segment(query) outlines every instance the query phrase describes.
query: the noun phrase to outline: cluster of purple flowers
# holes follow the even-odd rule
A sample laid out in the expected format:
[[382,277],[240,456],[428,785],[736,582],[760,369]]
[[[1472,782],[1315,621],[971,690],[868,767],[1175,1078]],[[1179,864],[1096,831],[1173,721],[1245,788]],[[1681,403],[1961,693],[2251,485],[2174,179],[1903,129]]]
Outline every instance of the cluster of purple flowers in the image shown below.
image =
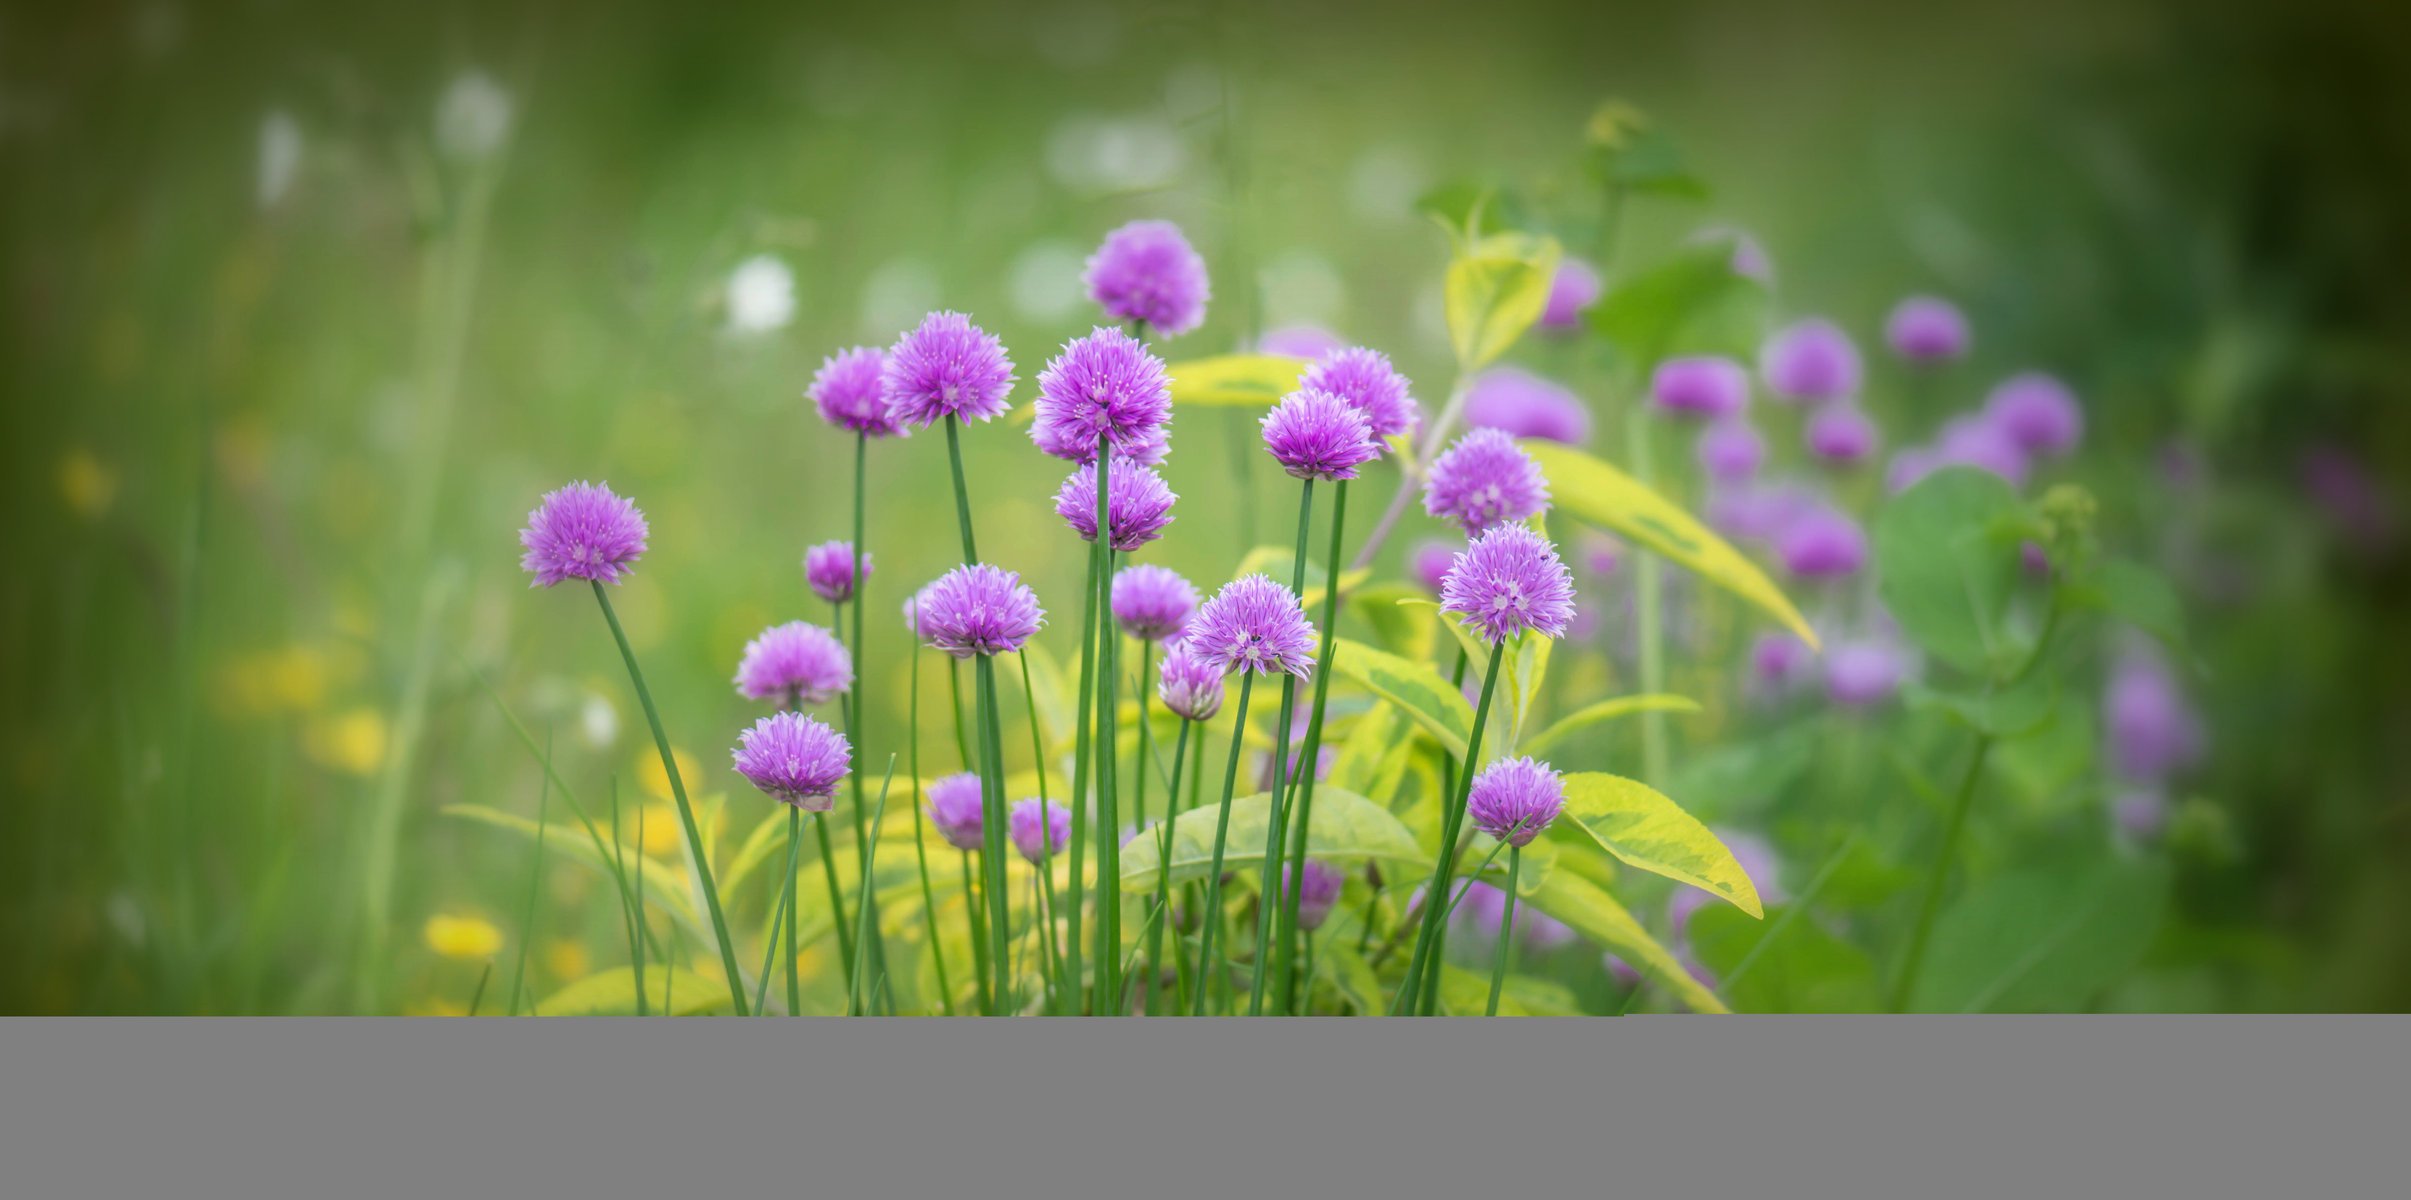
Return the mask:
[[2072,391],[2054,376],[2027,371],[2004,380],[1991,391],[1979,409],[1946,422],[1932,443],[1903,449],[1895,455],[1887,471],[1887,484],[1894,492],[1905,489],[1932,472],[1948,466],[1967,466],[1992,473],[2017,486],[2023,486],[2037,461],[2065,456],[2081,442],[2084,422],[2082,409]]

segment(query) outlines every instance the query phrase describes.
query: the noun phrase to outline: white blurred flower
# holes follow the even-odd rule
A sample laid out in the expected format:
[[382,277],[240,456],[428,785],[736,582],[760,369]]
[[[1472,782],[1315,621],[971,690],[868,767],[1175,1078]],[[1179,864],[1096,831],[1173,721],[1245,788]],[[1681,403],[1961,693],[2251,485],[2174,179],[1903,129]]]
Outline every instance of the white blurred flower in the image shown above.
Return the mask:
[[616,742],[620,727],[619,716],[611,701],[601,694],[589,692],[586,696],[578,714],[578,725],[581,737],[591,749],[609,749]]
[[515,103],[510,93],[485,73],[473,69],[453,79],[439,100],[436,116],[436,142],[443,152],[455,158],[472,159],[487,157],[499,150],[511,131]]
[[256,201],[261,208],[274,208],[289,191],[298,173],[304,149],[303,136],[298,122],[288,111],[274,110],[267,114],[260,127],[256,183]]
[[1178,131],[1167,121],[1155,116],[1111,117],[1083,114],[1066,117],[1049,133],[1046,151],[1047,167],[1058,183],[1075,190],[1101,192],[1133,191],[1163,186],[1173,181],[1187,160],[1187,148]]
[[913,258],[896,258],[880,264],[864,282],[861,301],[861,320],[866,336],[876,340],[892,339],[898,332],[913,327],[926,314],[940,306],[941,290],[937,276],[927,264]]
[[726,290],[726,305],[730,330],[739,334],[758,334],[783,327],[793,318],[796,308],[794,278],[791,269],[775,256],[765,254],[751,257],[740,263],[730,275]]
[[1078,248],[1064,241],[1041,241],[1026,248],[1015,257],[1008,270],[1008,294],[1016,313],[1028,321],[1041,322],[1062,319],[1086,301],[1082,279],[1086,259]]

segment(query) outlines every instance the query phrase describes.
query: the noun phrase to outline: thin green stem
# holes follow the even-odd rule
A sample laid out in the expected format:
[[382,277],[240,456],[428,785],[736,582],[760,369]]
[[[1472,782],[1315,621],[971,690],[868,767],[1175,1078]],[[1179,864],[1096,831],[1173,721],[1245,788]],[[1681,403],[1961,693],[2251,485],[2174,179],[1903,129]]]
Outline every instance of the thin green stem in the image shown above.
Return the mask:
[[[1420,996],[1438,976],[1439,968],[1434,952],[1442,922],[1443,897],[1448,895],[1470,783],[1477,763],[1504,651],[1504,641],[1494,644],[1479,698],[1462,771],[1444,812],[1442,833],[1432,878],[1425,892],[1424,915],[1406,977],[1401,983],[1400,998],[1412,991]],[[1400,1011],[1394,999],[1393,1011]]]
[[918,631],[916,627],[913,651],[910,655],[910,677],[908,687],[908,767],[913,783],[914,844],[919,881],[924,902],[925,925],[938,983],[942,1010],[948,1017],[955,1014],[927,859],[926,834],[921,766],[918,751],[919,686],[921,657]]
[[[1297,684],[1296,676],[1285,672],[1275,738],[1274,775],[1270,791],[1266,846],[1260,870],[1260,894],[1249,1007],[1249,1016],[1261,1015],[1274,960],[1272,937],[1275,915],[1283,906],[1282,897],[1290,890],[1282,872],[1287,845],[1287,790],[1291,771],[1290,748]],[[1297,533],[1293,551],[1291,595],[1302,596],[1310,531],[1314,479],[1310,477],[1302,482]]]
[[[1661,600],[1663,562],[1654,553],[1639,553],[1636,574],[1640,687],[1644,693],[1657,694],[1666,690]],[[1668,760],[1667,729],[1663,712],[1652,710],[1641,713],[1642,780],[1654,788],[1664,788]],[[1634,477],[1645,486],[1655,484],[1652,448],[1652,428],[1645,405],[1631,404],[1626,421],[1627,452]]]
[[519,1012],[526,961],[530,944],[534,939],[538,897],[543,874],[543,856],[551,785],[549,769],[552,746],[552,731],[548,728],[545,747],[547,770],[540,782],[539,813],[526,902],[524,907],[519,948],[515,960],[506,1015],[516,1016]]
[[1135,784],[1131,820],[1134,830],[1146,825],[1146,805],[1149,779],[1158,765],[1154,760],[1150,721],[1152,690],[1146,685],[1153,672],[1152,641],[1140,639],[1139,669],[1135,678],[1138,700],[1137,755],[1140,768],[1134,772]]
[[1197,984],[1192,1015],[1204,1016],[1211,979],[1223,973],[1216,959],[1221,928],[1222,881],[1231,803],[1242,757],[1246,721],[1254,673],[1244,673],[1232,725],[1230,754],[1221,800],[1209,873],[1207,877],[1205,906],[1201,911],[1202,936],[1198,961]]
[[1091,750],[1097,788],[1095,837],[1097,873],[1094,1010],[1101,1015],[1125,1015],[1119,1004],[1120,929],[1118,783],[1118,634],[1110,613],[1110,586],[1114,561],[1110,501],[1111,440],[1109,434],[1099,436],[1096,475],[1094,554],[1100,565],[1095,599],[1098,647],[1095,724]]
[[959,441],[957,417],[950,413],[944,419],[949,459],[954,485],[958,520],[963,548],[963,564],[968,565],[978,562],[969,500]]
[[[649,934],[643,906],[643,882],[640,862],[632,900],[627,901],[626,914],[631,945],[631,964],[636,983],[635,992],[637,1015],[647,1016],[646,971],[644,953],[645,938]],[[625,844],[620,835],[620,811],[616,773],[610,781],[611,820],[613,851],[620,872],[625,875]],[[639,847],[643,845],[643,809],[639,808]]]
[[1164,816],[1158,832],[1159,866],[1154,905],[1157,914],[1149,932],[1147,951],[1147,969],[1141,1002],[1141,1012],[1155,1015],[1154,995],[1161,978],[1161,947],[1165,928],[1170,922],[1169,887],[1169,861],[1172,850],[1172,828],[1180,783],[1193,722],[1184,719],[1181,723],[1176,745]]
[[854,958],[852,925],[847,919],[843,891],[836,872],[834,849],[826,821],[814,821],[812,825],[827,892],[829,898],[832,924],[837,936],[844,979],[850,993],[853,980]]
[[[758,1015],[767,1015],[766,1001],[768,988],[773,975],[781,940],[782,925],[792,937],[792,927],[788,920],[793,911],[794,888],[800,847],[800,810],[791,807],[786,868],[782,892],[774,907],[773,923],[766,940],[762,967],[757,975],[757,989],[754,1002],[754,1012]],[[789,1013],[794,1015],[798,1006],[791,994]]]
[[[864,605],[868,585],[865,547],[867,434],[857,432],[854,458],[851,563],[852,599],[847,606],[852,616],[850,635],[846,637],[853,683],[842,699],[847,721],[847,735],[859,756],[868,730],[864,694],[867,682],[863,671]],[[870,918],[861,924],[869,931],[870,945],[859,953],[875,972],[883,972],[887,961],[875,890],[865,876],[856,907],[869,909]],[[852,822],[858,855],[864,838],[863,789],[860,771],[849,775]]]
[[[1017,652],[1016,656],[1021,674],[1033,754],[1033,763],[1038,786],[1042,829],[1051,807],[1044,750],[1037,705],[1026,652]],[[1053,905],[1051,875],[1054,850],[1051,835],[1040,838],[1040,860],[1036,867],[1048,880],[1046,907],[1040,918],[1049,922],[1046,933],[1052,938]],[[1059,978],[1053,999],[1059,999],[1071,993]],[[1049,955],[1050,974],[1062,965],[1061,954]],[[1076,979],[1069,981],[1071,988],[1076,989]],[[1079,874],[1075,858],[1074,877]]]
[[989,1015],[997,1015],[989,987],[988,954],[985,930],[981,918],[985,903],[977,889],[971,865],[971,854],[968,850],[960,852],[961,888],[964,898],[965,914],[974,961],[975,990],[980,1009]]
[[800,851],[802,810],[790,807],[788,832],[789,852],[786,870],[782,877],[782,906],[786,931],[786,1002],[789,1015],[799,1015],[801,1006],[797,899],[796,892],[797,869]]
[[983,654],[974,659],[979,712],[977,716],[982,744],[983,865],[989,916],[993,997],[1000,1008],[1009,1005],[1013,982],[1006,948],[1011,945],[1008,887],[1005,856],[1008,818],[1003,784],[1001,724],[993,659]]
[[747,1015],[741,975],[710,866],[708,854],[657,709],[647,687],[633,651],[605,589],[599,581],[589,581],[620,650],[641,706],[644,710],[678,810],[697,881],[703,894],[737,1016]]
[[1509,867],[1503,914],[1484,1016],[1496,1016],[1505,978],[1512,962],[1515,948],[1513,923],[1520,872],[1520,847],[1510,844]]
[[[1291,786],[1298,794],[1296,830],[1288,848],[1288,879],[1303,879],[1318,770],[1327,698],[1336,650],[1336,624],[1341,591],[1341,560],[1349,482],[1343,479],[1335,485],[1331,534],[1326,561],[1326,583],[1322,617],[1321,641],[1304,743],[1299,756],[1301,765]],[[1285,888],[1278,936],[1279,956],[1277,981],[1284,1010],[1288,1009],[1293,987],[1291,959],[1299,932],[1300,889],[1293,886]]]
[[[855,941],[858,951],[865,950],[876,936],[871,929],[873,906],[866,901],[873,890],[871,882],[874,876],[876,844],[893,775],[894,757],[891,753],[870,826],[870,837],[862,846],[860,866],[865,902],[856,905],[856,920],[860,924]],[[866,998],[862,990],[862,981],[866,975],[867,959],[855,973],[849,1005],[849,1015],[860,1015],[866,1012]],[[874,999],[879,989],[885,986],[884,971],[872,993]]]
[[[1071,825],[1068,849],[1075,863],[1084,862],[1087,852],[1093,719],[1095,706],[1096,628],[1103,607],[1099,601],[1102,560],[1098,547],[1092,542],[1087,555],[1086,578],[1082,599],[1082,625],[1074,756],[1074,775],[1070,793]],[[1077,1005],[1078,981],[1082,973],[1085,890],[1084,871],[1074,870],[1069,884],[1070,900],[1067,919],[1065,967]]]
[[1931,931],[1960,844],[1980,776],[1993,742],[1991,734],[1980,734],[1967,768],[1958,787],[1951,814],[1922,899],[1917,920],[1894,987],[1891,1006],[1895,1012],[1905,1011],[1912,999]]

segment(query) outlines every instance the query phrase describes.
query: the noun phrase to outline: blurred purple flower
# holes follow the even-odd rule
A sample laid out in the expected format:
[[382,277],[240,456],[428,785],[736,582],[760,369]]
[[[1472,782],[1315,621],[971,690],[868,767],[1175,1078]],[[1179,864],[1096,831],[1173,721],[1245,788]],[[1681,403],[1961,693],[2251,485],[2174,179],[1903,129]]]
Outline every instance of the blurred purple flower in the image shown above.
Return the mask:
[[1903,654],[1893,644],[1878,640],[1857,640],[1833,645],[1825,652],[1827,693],[1833,701],[1846,707],[1861,708],[1874,706],[1891,698],[1905,680],[1908,665]]
[[1855,574],[1864,566],[1867,555],[1866,536],[1856,521],[1833,509],[1821,505],[1808,509],[1784,526],[1774,537],[1774,549],[1790,573],[1807,578],[1831,578]]
[[[1750,879],[1764,905],[1771,906],[1783,902],[1787,897],[1778,880],[1779,860],[1770,843],[1755,834],[1720,828],[1711,831],[1731,852],[1736,863]],[[1677,889],[1669,898],[1667,911],[1668,927],[1673,938],[1687,941],[1689,920],[1697,911],[1717,901],[1716,897],[1701,888],[1685,886]]]
[[1528,628],[1552,638],[1562,637],[1573,612],[1571,576],[1548,540],[1525,525],[1502,525],[1475,538],[1466,551],[1456,557],[1441,592],[1443,611],[1462,615],[1475,633],[1495,645]]
[[1044,613],[1031,590],[1020,582],[1018,574],[989,564],[968,564],[949,571],[925,589],[923,634],[933,646],[957,658],[993,656],[1018,650],[1043,624]]
[[1916,295],[1905,298],[1890,311],[1885,326],[1886,340],[1896,355],[1913,363],[1928,364],[1959,358],[1967,352],[1971,338],[1965,317],[1955,305],[1937,297]]
[[2083,413],[2072,391],[2055,377],[2035,371],[2014,375],[1996,386],[1986,399],[1984,413],[1991,426],[2012,445],[2026,455],[2057,456],[2075,449],[2083,431]]
[[1161,461],[1169,447],[1167,425],[1172,415],[1169,382],[1163,363],[1141,342],[1117,329],[1099,328],[1071,342],[1040,373],[1031,438],[1043,452],[1082,465],[1095,462],[1101,442],[1109,440],[1113,454],[1151,465]]
[[773,700],[786,707],[824,703],[852,686],[852,670],[846,649],[829,630],[800,620],[769,627],[745,646],[733,683],[741,695],[751,700]]
[[1199,595],[1193,586],[1177,572],[1163,566],[1148,564],[1125,568],[1115,573],[1110,592],[1110,604],[1114,617],[1127,635],[1147,641],[1161,641],[1179,635],[1198,605]]
[[984,815],[981,782],[976,774],[966,771],[945,776],[931,783],[927,792],[927,813],[946,842],[959,850],[976,851],[983,848]]
[[1805,642],[1790,632],[1777,630],[1761,633],[1754,641],[1751,652],[1751,662],[1754,675],[1761,684],[1780,690],[1787,689],[1802,681],[1813,664],[1814,655]]
[[524,552],[519,565],[534,576],[533,586],[550,588],[570,578],[617,585],[628,573],[646,548],[648,528],[642,513],[628,500],[613,494],[606,484],[590,484],[580,480],[544,495],[519,536]]
[[1362,348],[1346,348],[1328,354],[1301,374],[1299,391],[1322,391],[1338,397],[1364,415],[1378,453],[1386,439],[1412,433],[1421,418],[1408,381],[1393,368],[1389,359],[1378,351]]
[[862,580],[855,578],[855,552],[852,543],[845,541],[831,541],[808,547],[803,564],[808,585],[819,598],[833,604],[842,604],[852,599],[860,586],[872,572],[872,559],[868,553],[861,555]]
[[1861,363],[1855,346],[1838,326],[1827,320],[1813,318],[1797,322],[1777,332],[1762,348],[1760,370],[1769,388],[1778,397],[1798,401],[1826,401],[1852,398],[1859,392],[1862,380]]
[[1043,802],[1037,798],[1026,798],[1013,805],[1009,814],[1009,836],[1016,850],[1033,865],[1060,854],[1068,839],[1071,815],[1068,808],[1059,803]]
[[733,754],[734,768],[758,789],[780,801],[814,813],[831,810],[835,788],[850,769],[850,747],[846,738],[815,718],[792,712],[780,712],[762,718],[742,734]]
[[1289,475],[1306,480],[1346,480],[1356,478],[1357,467],[1377,456],[1381,447],[1372,438],[1368,419],[1346,400],[1327,392],[1303,389],[1289,393],[1260,420],[1267,449]]
[[1307,325],[1292,325],[1268,331],[1257,342],[1257,353],[1300,358],[1312,361],[1318,360],[1344,347],[1347,343],[1335,333],[1317,326]]
[[1992,473],[2017,487],[2022,487],[2028,476],[2030,464],[2027,454],[2016,441],[1987,416],[1978,415],[1956,418],[1944,425],[1930,461],[1933,469],[1950,466],[1967,466]]
[[1586,529],[1579,535],[1584,566],[1593,574],[1604,577],[1614,575],[1621,564],[1624,546],[1617,538],[1602,531]]
[[1440,591],[1456,554],[1463,549],[1463,543],[1436,539],[1427,539],[1417,544],[1412,556],[1411,565],[1416,578],[1428,590],[1436,594]]
[[1424,485],[1424,509],[1430,515],[1454,521],[1472,537],[1499,525],[1524,521],[1548,508],[1549,496],[1547,482],[1536,462],[1503,431],[1485,428],[1470,430],[1433,462]]
[[1767,458],[1766,444],[1755,428],[1745,419],[1735,417],[1714,422],[1701,430],[1695,442],[1694,454],[1699,464],[1714,481],[1726,484],[1744,483],[1755,477]]
[[2350,452],[2334,445],[2319,445],[2308,450],[2301,459],[2301,478],[2305,491],[2329,521],[2360,550],[2371,551],[2382,549],[2391,541],[2394,525],[2393,508],[2385,486]]
[[1878,433],[1873,421],[1853,402],[1837,402],[1822,406],[1809,420],[1804,431],[1804,441],[1808,449],[1819,458],[1835,464],[1856,464],[1868,458],[1876,448]]
[[1513,437],[1534,437],[1577,446],[1588,441],[1592,417],[1578,396],[1553,382],[1511,365],[1484,370],[1469,382],[1462,418],[1470,429],[1498,429]]
[[1578,326],[1583,315],[1602,295],[1603,287],[1599,272],[1586,260],[1566,256],[1560,263],[1539,321],[1541,328],[1552,330],[1566,330]]
[[2173,674],[2158,653],[2131,649],[2121,655],[2111,670],[2103,706],[2113,765],[2121,777],[2135,783],[2159,783],[2198,758],[2203,746],[2202,731]]
[[1302,877],[1286,864],[1283,869],[1283,891],[1295,888],[1298,901],[1298,927],[1307,932],[1313,932],[1323,925],[1340,898],[1347,876],[1342,868],[1318,859],[1305,859]]
[[1283,672],[1305,679],[1312,676],[1315,628],[1306,616],[1296,594],[1262,574],[1250,574],[1225,585],[1202,606],[1183,638],[1199,657],[1221,664],[1226,671],[1246,670],[1260,675]]
[[2114,822],[2121,833],[2138,842],[2155,842],[2165,830],[2169,814],[2169,804],[2165,794],[2155,788],[2143,787],[2120,792],[2111,800],[2111,811]]
[[1727,357],[1703,356],[1674,357],[1661,363],[1653,373],[1651,397],[1658,410],[1675,415],[1712,418],[1737,416],[1746,408],[1750,396],[1749,377],[1742,365]]
[[[1505,893],[1498,887],[1480,880],[1464,880],[1451,889],[1458,898],[1450,924],[1453,933],[1461,933],[1488,943],[1495,943],[1504,917]],[[1517,906],[1514,935],[1522,948],[1538,954],[1575,941],[1578,935],[1569,927],[1535,907],[1520,901]],[[1410,916],[1420,903],[1420,889],[1408,908]]]
[[1160,220],[1138,220],[1111,231],[1087,263],[1084,280],[1092,299],[1115,321],[1143,322],[1153,333],[1165,337],[1177,337],[1201,324],[1211,291],[1205,263],[1175,224]]
[[[1172,520],[1171,510],[1176,497],[1153,469],[1117,456],[1108,464],[1108,525],[1111,548],[1121,552],[1132,552],[1155,540]],[[1060,485],[1054,510],[1084,540],[1093,542],[1096,537],[1097,466],[1092,463],[1080,467]]]

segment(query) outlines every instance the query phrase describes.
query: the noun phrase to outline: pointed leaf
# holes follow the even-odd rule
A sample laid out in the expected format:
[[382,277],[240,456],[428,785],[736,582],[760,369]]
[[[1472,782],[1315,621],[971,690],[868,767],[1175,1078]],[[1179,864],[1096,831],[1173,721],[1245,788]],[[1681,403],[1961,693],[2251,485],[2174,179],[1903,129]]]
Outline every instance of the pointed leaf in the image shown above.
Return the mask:
[[1565,802],[1562,818],[1571,821],[1609,852],[1627,864],[1707,891],[1755,917],[1764,915],[1756,888],[1729,850],[1709,829],[1666,797],[1638,781],[1603,773],[1575,773],[1565,777]]
[[1889,501],[1874,523],[1873,544],[1879,595],[1902,630],[1922,648],[1962,671],[1987,677],[2009,663],[2022,648],[2007,644],[2002,622],[2017,580],[2022,506],[2009,484],[1991,473],[1955,466],[1932,474]]
[[1460,758],[1464,755],[1473,722],[1473,710],[1460,693],[1428,664],[1410,662],[1351,639],[1336,639],[1331,671],[1396,705]]
[[[1309,855],[1339,862],[1373,858],[1429,867],[1429,861],[1404,825],[1383,807],[1354,793],[1330,786],[1318,786],[1306,841]],[[1205,877],[1211,869],[1213,841],[1219,810],[1209,804],[1182,813],[1172,824],[1171,882],[1175,885]],[[1224,860],[1225,871],[1261,868],[1269,818],[1270,795],[1260,794],[1232,800]],[[1158,861],[1157,831],[1152,827],[1122,847],[1122,886],[1124,891],[1153,891]]]
[[1568,738],[1594,725],[1644,712],[1700,712],[1700,704],[1686,697],[1665,692],[1617,697],[1591,704],[1562,718],[1520,745],[1520,753],[1540,758]]
[[1493,361],[1516,341],[1541,317],[1562,255],[1556,240],[1516,232],[1484,236],[1450,263],[1445,277],[1445,312],[1460,369],[1471,370]]
[[1174,405],[1269,407],[1297,388],[1300,376],[1311,363],[1305,359],[1279,355],[1237,354],[1172,362],[1167,368]]

